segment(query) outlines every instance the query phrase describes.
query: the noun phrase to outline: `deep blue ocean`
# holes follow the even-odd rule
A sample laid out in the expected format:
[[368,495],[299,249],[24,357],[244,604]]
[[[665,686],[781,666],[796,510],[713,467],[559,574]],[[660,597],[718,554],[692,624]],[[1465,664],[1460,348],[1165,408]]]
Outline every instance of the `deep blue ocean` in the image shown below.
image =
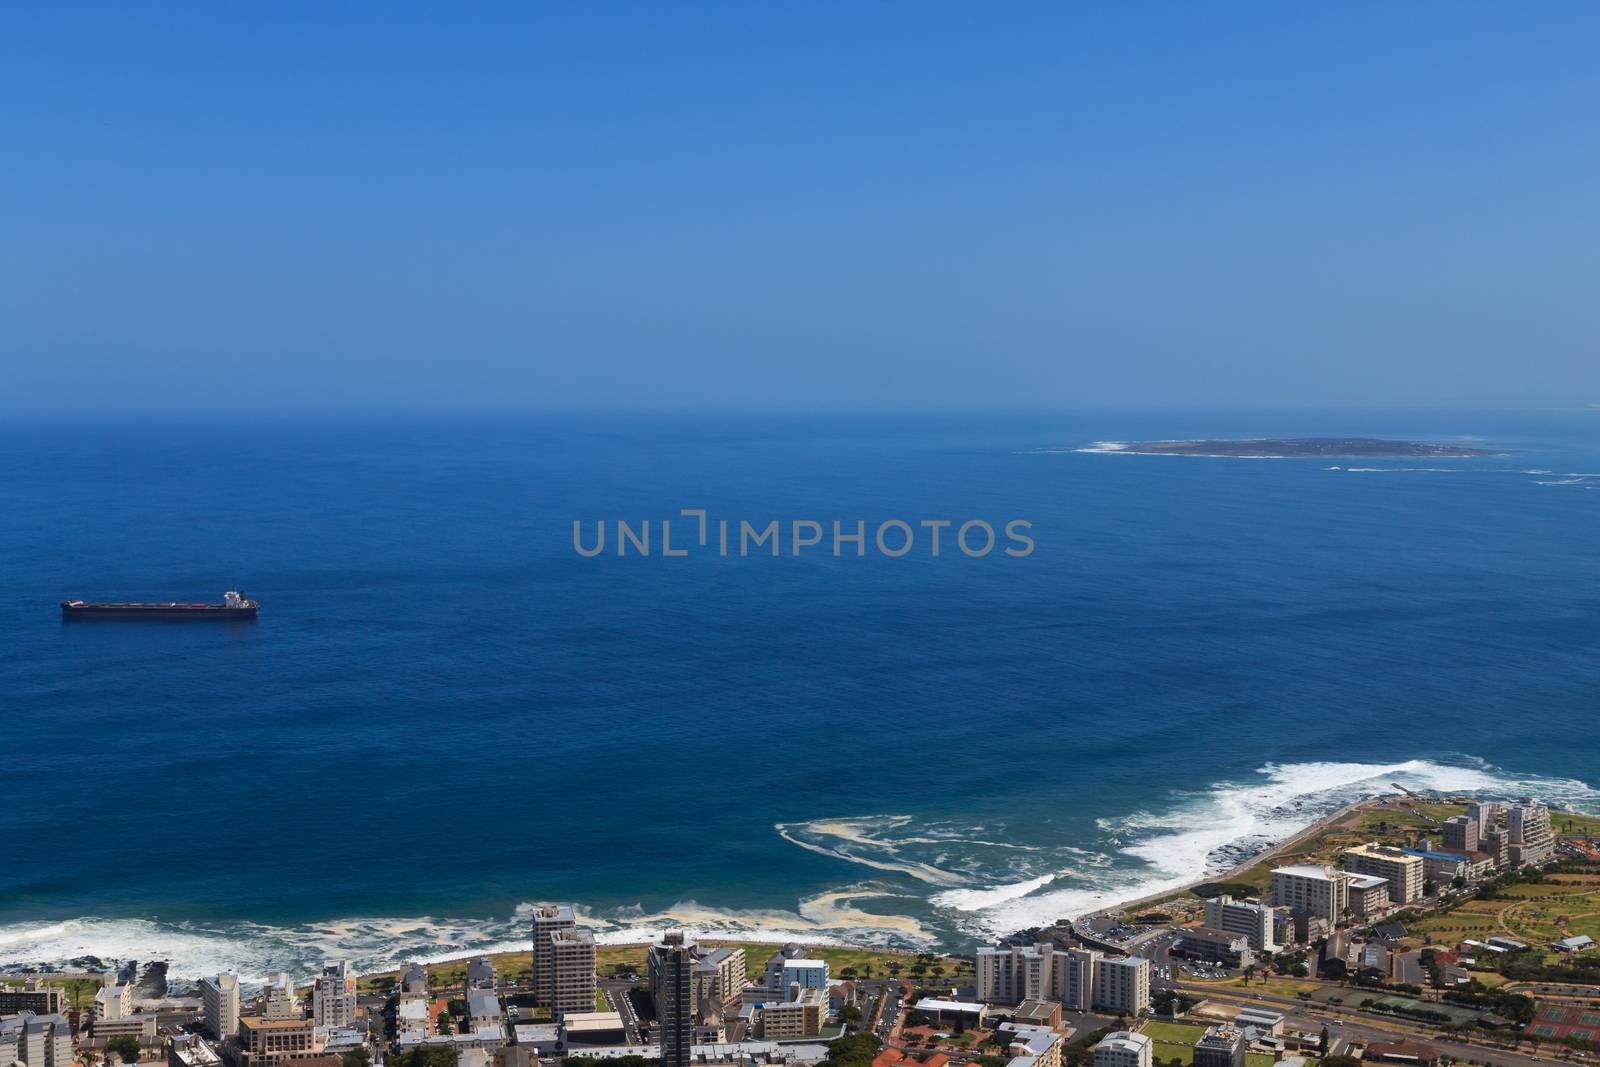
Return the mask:
[[[367,965],[525,940],[520,908],[538,900],[572,901],[615,941],[670,923],[710,932],[958,946],[1219,867],[1357,794],[1402,785],[1600,805],[1600,413],[1388,412],[939,416],[528,416],[16,422],[0,427],[0,698],[6,738],[0,785],[0,967],[96,956],[172,959],[174,971],[303,969],[332,952]],[[729,519],[868,523],[868,555],[753,555],[579,556],[571,524],[672,519],[675,545],[692,540],[682,507]],[[1097,440],[1351,433],[1475,443],[1504,455],[1458,460],[1221,459],[1080,453]],[[890,519],[1029,520],[1033,555],[877,554],[870,530]],[[235,585],[264,604],[255,624],[63,623],[59,599],[215,600]]]

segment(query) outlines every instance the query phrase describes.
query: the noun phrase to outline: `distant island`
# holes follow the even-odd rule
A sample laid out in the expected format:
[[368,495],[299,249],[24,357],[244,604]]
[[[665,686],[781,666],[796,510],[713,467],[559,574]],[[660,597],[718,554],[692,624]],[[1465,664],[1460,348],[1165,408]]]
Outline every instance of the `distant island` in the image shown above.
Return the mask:
[[1098,442],[1079,451],[1109,453],[1249,458],[1329,457],[1404,458],[1467,458],[1494,455],[1492,451],[1460,445],[1354,437],[1303,437],[1285,438],[1170,440],[1125,442]]

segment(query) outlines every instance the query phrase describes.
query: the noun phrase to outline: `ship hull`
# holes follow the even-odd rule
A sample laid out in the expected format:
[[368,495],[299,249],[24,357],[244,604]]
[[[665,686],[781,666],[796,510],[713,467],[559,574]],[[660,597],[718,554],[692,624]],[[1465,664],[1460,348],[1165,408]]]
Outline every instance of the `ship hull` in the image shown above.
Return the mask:
[[259,605],[232,607],[220,605],[106,604],[62,602],[61,607],[63,619],[135,621],[139,620],[194,621],[252,620],[258,617]]

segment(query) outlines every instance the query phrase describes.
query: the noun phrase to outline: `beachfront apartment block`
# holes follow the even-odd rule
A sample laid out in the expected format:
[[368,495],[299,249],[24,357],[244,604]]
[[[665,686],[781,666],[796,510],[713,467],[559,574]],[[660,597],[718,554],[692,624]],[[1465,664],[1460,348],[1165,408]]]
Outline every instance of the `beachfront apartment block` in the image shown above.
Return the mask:
[[659,1021],[660,1067],[689,1067],[693,1057],[693,1036],[695,1021],[694,989],[695,942],[680,932],[668,932],[650,950],[650,977]]
[[1153,1040],[1144,1034],[1125,1031],[1117,1031],[1109,1034],[1093,1047],[1093,1067],[1152,1067],[1153,1053]]
[[1388,880],[1375,875],[1349,874],[1347,878],[1348,882],[1348,908],[1353,915],[1364,918],[1375,916],[1390,905]]
[[1150,961],[1140,957],[1127,957],[1119,959],[1102,959],[1096,962],[1093,1006],[1097,1009],[1113,1013],[1135,1016],[1148,1011],[1150,1004]]
[[1421,858],[1401,849],[1374,842],[1344,850],[1340,854],[1340,862],[1345,871],[1380,877],[1387,881],[1391,901],[1395,903],[1409,903],[1422,899],[1425,880],[1425,866]]
[[1277,947],[1274,938],[1274,914],[1272,908],[1256,900],[1234,900],[1231,896],[1224,895],[1206,900],[1204,911],[1204,925],[1212,930],[1245,935],[1252,950],[1271,952]]
[[301,1015],[300,1004],[291,978],[286,972],[274,971],[269,974],[262,996],[262,1017],[269,1020],[286,1020],[299,1019]]
[[25,1010],[19,1013],[0,1017],[0,1064],[22,1063],[27,1067],[73,1067],[74,1057],[71,1027],[65,1016],[59,1013],[39,1014]]
[[1535,865],[1547,862],[1554,854],[1555,842],[1548,808],[1544,805],[1530,800],[1508,806],[1505,811],[1510,853],[1509,862],[1512,866]]
[[[556,934],[576,931],[576,922],[573,908],[567,905],[541,904],[533,911],[533,948],[534,998],[537,1006],[549,1009],[554,1007],[556,980],[554,939]],[[593,1001],[586,1010],[593,1010]]]
[[357,981],[346,960],[332,960],[325,963],[322,974],[315,979],[312,991],[312,1016],[314,1025],[323,1030],[345,1028],[355,1025],[357,997]]
[[237,975],[229,972],[223,972],[214,976],[203,979],[200,984],[202,1007],[202,1024],[212,1037],[219,1040],[226,1040],[234,1037],[238,1032],[240,1013],[240,989]]
[[1035,945],[980,948],[976,957],[978,999],[988,1003],[1015,1005],[1028,1001],[1053,1000],[1074,1011],[1102,1010],[1136,1015],[1149,1009],[1150,961],[1139,957],[1107,958],[1099,951],[1079,948],[1061,950],[1047,941]]
[[998,948],[984,947],[976,951],[977,998],[987,1003],[1014,1005],[1029,1000],[1061,999],[1056,976],[1056,961],[1066,955],[1048,942],[1032,945],[1016,945]]
[[1479,823],[1469,815],[1460,815],[1446,820],[1442,825],[1441,831],[1442,851],[1466,855],[1478,850],[1479,838]]
[[699,957],[695,971],[697,1011],[713,1001],[726,1009],[737,1010],[747,971],[745,949],[724,947],[712,950]]
[[550,940],[551,973],[549,979],[550,1008],[558,1018],[567,1013],[593,1012],[596,1001],[596,979],[597,953],[593,934],[586,930],[562,930],[552,933]]
[[1272,873],[1271,903],[1275,906],[1289,909],[1296,916],[1322,920],[1331,925],[1336,924],[1348,907],[1348,881],[1345,874],[1332,866],[1307,864],[1275,868]]

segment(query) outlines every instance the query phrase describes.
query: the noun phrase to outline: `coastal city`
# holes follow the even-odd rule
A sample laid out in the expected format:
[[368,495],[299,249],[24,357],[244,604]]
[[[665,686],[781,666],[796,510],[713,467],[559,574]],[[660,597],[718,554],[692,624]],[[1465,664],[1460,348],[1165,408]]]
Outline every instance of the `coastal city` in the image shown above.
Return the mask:
[[407,965],[397,972],[358,975],[347,961],[331,960],[312,977],[275,973],[251,988],[233,972],[201,976],[191,989],[147,963],[0,975],[0,1067],[64,1067],[146,1063],[178,1067],[602,1067],[823,1064],[834,1067],[1341,1067],[1360,1061],[1427,1067],[1455,1062],[1530,1067],[1550,1060],[1600,1060],[1600,818],[1519,802],[1424,797],[1404,791],[1351,806],[1219,877],[1172,893],[1026,931],[965,955],[814,945],[717,942],[669,929],[647,945],[600,945],[569,903],[533,908],[528,951]]

